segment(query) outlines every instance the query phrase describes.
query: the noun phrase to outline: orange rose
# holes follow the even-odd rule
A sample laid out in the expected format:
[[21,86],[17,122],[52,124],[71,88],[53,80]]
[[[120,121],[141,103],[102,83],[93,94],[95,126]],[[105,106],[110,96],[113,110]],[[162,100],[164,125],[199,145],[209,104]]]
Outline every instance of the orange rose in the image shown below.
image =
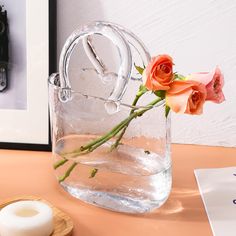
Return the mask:
[[159,56],[152,58],[152,59],[145,70],[143,72],[143,83],[149,91],[150,90],[154,91],[161,90],[168,90],[173,79],[173,73],[172,68],[173,64],[172,59],[170,56],[166,55],[159,55]]
[[193,114],[198,115],[202,113],[203,107],[207,94],[206,89],[204,84],[195,81],[187,80],[183,81],[177,80],[171,83],[171,86],[166,95],[166,100],[168,105],[174,112],[179,113]]

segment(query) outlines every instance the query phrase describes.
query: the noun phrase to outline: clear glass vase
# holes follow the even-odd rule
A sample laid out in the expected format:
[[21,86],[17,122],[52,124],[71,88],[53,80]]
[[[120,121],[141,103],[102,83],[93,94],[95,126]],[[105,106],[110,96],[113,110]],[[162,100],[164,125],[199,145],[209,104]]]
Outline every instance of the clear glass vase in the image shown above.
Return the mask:
[[[171,174],[170,139],[170,114],[166,117],[164,100],[157,100],[154,104],[149,104],[156,97],[151,93],[145,93],[135,104],[136,92],[142,82],[140,78],[132,78],[132,72],[134,57],[133,48],[137,52],[144,64],[150,60],[150,56],[141,41],[130,32],[117,25],[105,22],[95,22],[76,31],[69,37],[62,51],[59,68],[59,73],[50,76],[49,81],[50,106],[52,133],[54,168],[58,179],[62,187],[73,196],[89,203],[111,210],[129,213],[140,213],[149,212],[161,206],[167,199],[170,193],[172,179]],[[84,84],[98,84],[95,89],[90,86],[86,89],[73,89],[68,78],[68,65],[71,54],[75,47],[80,41],[83,42],[83,48],[94,69],[87,71],[83,68],[81,76]],[[113,42],[119,50],[120,63],[118,73],[112,72],[106,67],[96,51],[91,37],[96,34],[104,36]]]

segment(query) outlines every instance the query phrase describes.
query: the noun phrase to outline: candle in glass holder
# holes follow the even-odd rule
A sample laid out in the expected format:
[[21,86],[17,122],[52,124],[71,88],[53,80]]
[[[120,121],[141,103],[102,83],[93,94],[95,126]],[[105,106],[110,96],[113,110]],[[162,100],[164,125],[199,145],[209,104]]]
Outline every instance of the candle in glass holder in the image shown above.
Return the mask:
[[53,212],[51,208],[46,204],[42,202],[38,201],[32,201],[26,200],[28,201],[19,201],[8,205],[3,208],[0,212],[0,235],[3,236],[49,236],[53,231]]

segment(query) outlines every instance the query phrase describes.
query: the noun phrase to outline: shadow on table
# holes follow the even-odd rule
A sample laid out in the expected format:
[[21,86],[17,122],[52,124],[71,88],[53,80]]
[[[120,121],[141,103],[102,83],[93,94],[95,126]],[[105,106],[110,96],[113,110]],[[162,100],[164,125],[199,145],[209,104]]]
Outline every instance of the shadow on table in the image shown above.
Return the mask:
[[137,217],[141,217],[145,218],[150,219],[181,221],[181,220],[186,221],[203,221],[207,220],[207,218],[204,207],[203,203],[200,196],[199,191],[194,189],[180,188],[173,188],[169,198],[165,204],[160,208],[151,213],[141,215],[137,215]]

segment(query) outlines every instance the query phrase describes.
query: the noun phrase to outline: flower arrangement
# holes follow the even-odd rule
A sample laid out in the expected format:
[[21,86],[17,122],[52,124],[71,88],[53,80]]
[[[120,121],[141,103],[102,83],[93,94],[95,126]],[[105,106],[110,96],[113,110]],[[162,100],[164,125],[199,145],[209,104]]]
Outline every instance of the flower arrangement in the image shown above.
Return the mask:
[[[107,133],[79,147],[75,150],[69,153],[64,153],[62,156],[63,158],[54,164],[54,168],[56,169],[63,165],[70,160],[79,156],[89,154],[108,141],[113,140],[109,151],[112,151],[118,147],[122,142],[122,138],[125,133],[127,128],[132,120],[140,117],[153,108],[157,104],[165,99],[165,115],[168,116],[170,110],[176,113],[184,114],[199,115],[203,113],[203,106],[206,101],[211,101],[215,103],[222,103],[225,99],[222,90],[224,83],[224,78],[219,67],[216,67],[214,71],[207,73],[195,73],[185,76],[173,72],[173,66],[174,64],[172,58],[168,55],[158,55],[160,56],[153,57],[148,65],[144,68],[135,65],[136,69],[142,76],[142,80],[143,82],[135,96],[129,116],[114,127]],[[144,107],[138,109],[136,106],[140,98],[147,92],[152,92],[156,97],[148,104]],[[78,163],[75,160],[67,170],[64,175],[59,178],[59,182],[64,181],[71,173]],[[91,170],[90,177],[94,178],[98,170],[96,168]]]

